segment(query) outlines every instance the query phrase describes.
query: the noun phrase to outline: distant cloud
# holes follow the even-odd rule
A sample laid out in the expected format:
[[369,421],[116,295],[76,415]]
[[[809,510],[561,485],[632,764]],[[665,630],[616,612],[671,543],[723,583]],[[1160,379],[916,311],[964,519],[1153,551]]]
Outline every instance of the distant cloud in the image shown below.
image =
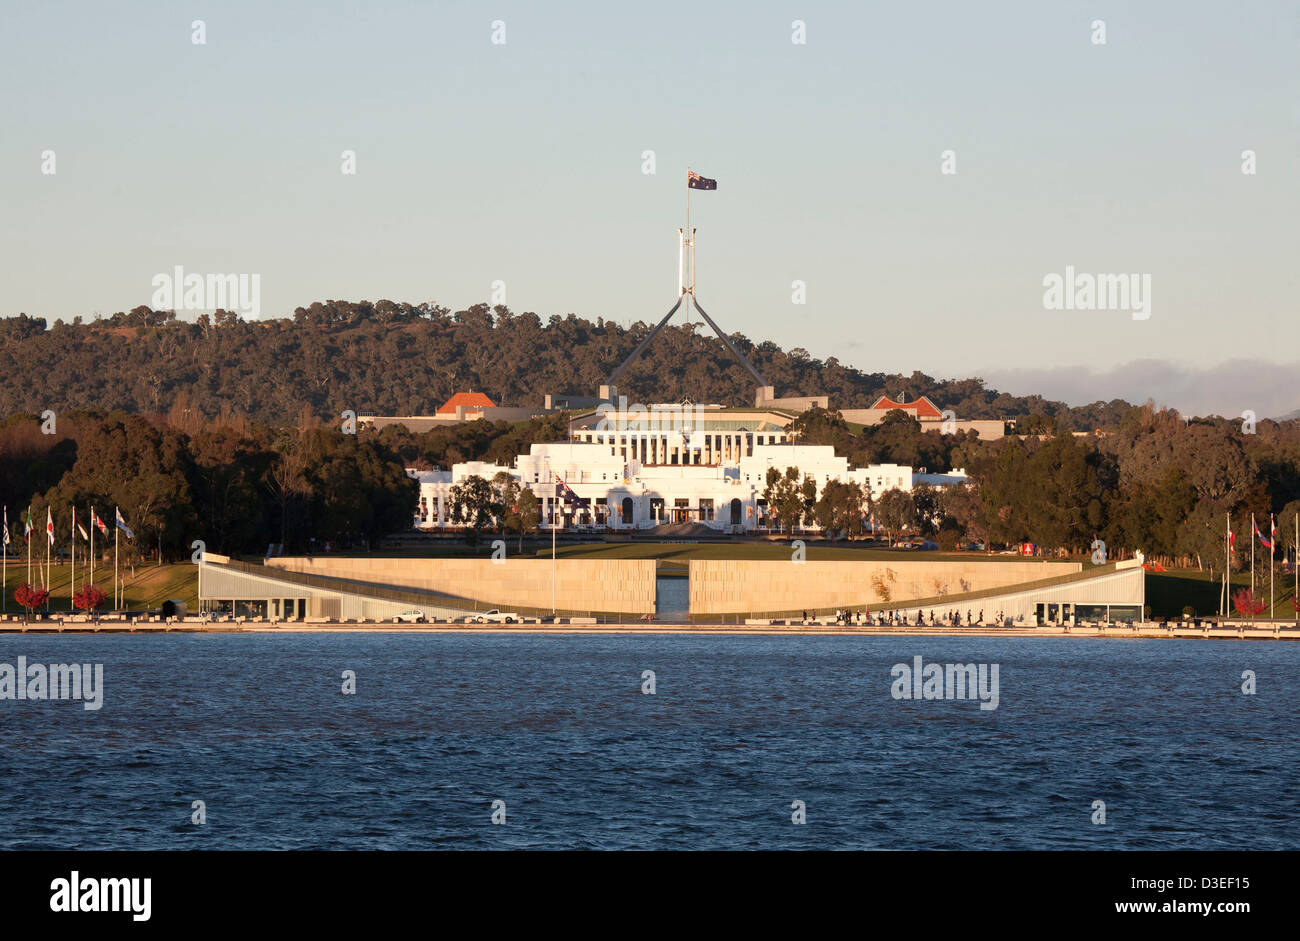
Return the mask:
[[1172,407],[1187,416],[1219,415],[1234,418],[1249,408],[1260,418],[1281,418],[1300,409],[1300,392],[1297,388],[1300,364],[1281,364],[1257,360],[1235,359],[1210,367],[1195,367],[1155,360],[1139,360],[1101,370],[1085,366],[1020,369],[993,369],[979,372],[990,388],[1016,395],[1037,394],[1075,406],[1119,398],[1138,404],[1152,398],[1157,404]]

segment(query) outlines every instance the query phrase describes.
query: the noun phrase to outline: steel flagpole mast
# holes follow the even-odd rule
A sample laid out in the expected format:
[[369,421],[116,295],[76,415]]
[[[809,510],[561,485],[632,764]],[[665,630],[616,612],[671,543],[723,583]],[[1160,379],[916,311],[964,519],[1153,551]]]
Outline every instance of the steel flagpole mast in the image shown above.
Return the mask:
[[118,512],[115,506],[114,546],[114,609],[118,610],[120,606],[118,600],[119,594],[118,583],[118,536],[119,528],[117,525],[117,514]]
[[1256,526],[1254,513],[1252,511],[1251,518],[1251,531],[1250,535],[1251,549],[1251,600],[1253,605],[1254,601],[1255,581],[1255,536]]
[[686,253],[686,266],[685,279],[683,283],[683,293],[685,297],[685,311],[686,323],[689,324],[690,311],[694,284],[693,269],[693,238],[690,223],[690,198],[691,194],[690,179],[690,168],[688,168],[688,179],[686,203],[686,225],[684,237],[684,245]]
[[75,504],[72,510],[71,539],[71,551],[70,560],[71,564],[70,579],[70,589],[69,610],[74,611],[75,609],[73,597],[76,591],[75,574],[75,545],[76,531]]
[[8,547],[10,540],[7,519],[7,504],[4,508],[4,537],[2,550],[3,556],[0,562],[0,605],[0,611],[7,611],[7,563]]
[[93,504],[91,508],[90,535],[90,558],[89,581],[90,586],[93,587],[94,583],[94,536],[96,516]]
[[1269,562],[1270,576],[1270,596],[1269,617],[1271,618],[1275,615],[1274,606],[1274,579],[1276,538],[1276,534],[1274,522],[1274,516],[1270,512],[1270,558]]

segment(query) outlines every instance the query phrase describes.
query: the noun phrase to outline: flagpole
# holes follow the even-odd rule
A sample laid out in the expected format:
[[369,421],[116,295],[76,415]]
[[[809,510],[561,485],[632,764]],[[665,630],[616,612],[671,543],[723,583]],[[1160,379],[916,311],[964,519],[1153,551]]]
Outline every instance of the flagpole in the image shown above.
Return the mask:
[[90,556],[89,583],[92,588],[94,584],[94,540],[95,520],[96,518],[94,509],[92,504],[92,517],[90,531]]
[[693,264],[693,253],[690,223],[690,197],[691,191],[689,174],[690,170],[688,166],[688,178],[686,208],[686,228],[684,234],[684,249],[686,256],[686,272],[683,284],[685,307],[685,323],[689,325],[691,298],[694,280],[692,268]]
[[550,521],[552,530],[552,610],[553,618],[557,613],[556,595],[557,573],[557,564],[556,533],[555,518],[558,501],[558,487],[555,487],[556,496],[552,498],[552,513]]
[[114,546],[114,609],[119,611],[118,592],[118,528],[116,522],[117,511],[115,507]]
[[31,507],[29,502],[29,507],[27,519],[25,525],[25,540],[27,544],[27,585],[31,585],[30,569],[31,569],[30,541],[31,529]]
[[0,611],[7,611],[7,560],[9,540],[9,532],[7,522],[7,504],[4,508],[4,530],[3,559],[0,563],[0,605]]
[[75,504],[72,511],[71,543],[72,542],[70,559],[71,563],[70,582],[70,612],[75,610],[73,599],[75,592],[75,543],[76,531]]
[[1222,580],[1223,588],[1221,592],[1220,605],[1220,618],[1226,615],[1226,603],[1228,584],[1228,573],[1230,569],[1231,542],[1230,513],[1225,513],[1225,566]]
[[47,555],[46,578],[46,583],[45,587],[47,592],[46,610],[48,613],[50,606],[50,600],[52,596],[52,585],[50,565],[50,555],[51,541],[49,531],[50,508],[47,505]]
[[1274,570],[1276,534],[1274,522],[1274,516],[1270,512],[1270,538],[1271,542],[1270,549],[1270,605],[1269,612],[1270,620],[1274,615]]
[[1252,604],[1255,588],[1255,540],[1256,526],[1254,513],[1252,511],[1251,518],[1252,525],[1250,537],[1251,545],[1251,588]]

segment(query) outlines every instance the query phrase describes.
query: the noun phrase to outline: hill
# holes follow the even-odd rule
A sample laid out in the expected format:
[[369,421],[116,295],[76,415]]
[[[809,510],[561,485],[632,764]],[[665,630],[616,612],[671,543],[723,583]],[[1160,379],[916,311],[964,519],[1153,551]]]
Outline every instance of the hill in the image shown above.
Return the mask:
[[[211,418],[230,409],[267,424],[289,425],[304,413],[333,422],[345,408],[361,414],[429,414],[456,390],[480,390],[502,405],[537,406],[547,392],[593,396],[609,374],[653,328],[642,321],[625,328],[612,321],[520,313],[482,304],[455,313],[434,304],[384,302],[325,301],[296,309],[292,318],[246,322],[223,310],[192,323],[146,307],[87,322],[78,317],[68,323],[23,315],[0,319],[0,415],[81,409],[119,409],[138,414],[192,408]],[[775,388],[777,395],[829,395],[834,408],[868,408],[879,395],[928,396],[963,419],[1015,417],[1041,412],[1076,430],[1115,426],[1130,404],[1118,400],[1075,408],[1037,396],[1017,397],[987,389],[980,378],[938,380],[917,371],[909,376],[863,371],[843,365],[834,357],[819,361],[804,351],[732,334],[731,338]],[[668,326],[625,376],[620,389],[634,402],[692,401],[752,405],[755,382],[712,335],[692,326]]]

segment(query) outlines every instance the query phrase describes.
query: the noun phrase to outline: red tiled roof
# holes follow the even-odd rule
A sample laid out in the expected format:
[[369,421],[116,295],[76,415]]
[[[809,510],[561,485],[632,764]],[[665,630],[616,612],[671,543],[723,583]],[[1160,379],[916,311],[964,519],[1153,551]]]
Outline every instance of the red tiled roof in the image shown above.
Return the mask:
[[476,408],[495,407],[495,403],[483,393],[471,392],[456,392],[437,410],[437,414],[454,414],[458,407]]
[[925,395],[911,402],[896,402],[882,395],[871,408],[875,410],[890,410],[899,409],[915,413],[916,417],[941,418],[941,413],[933,403]]

